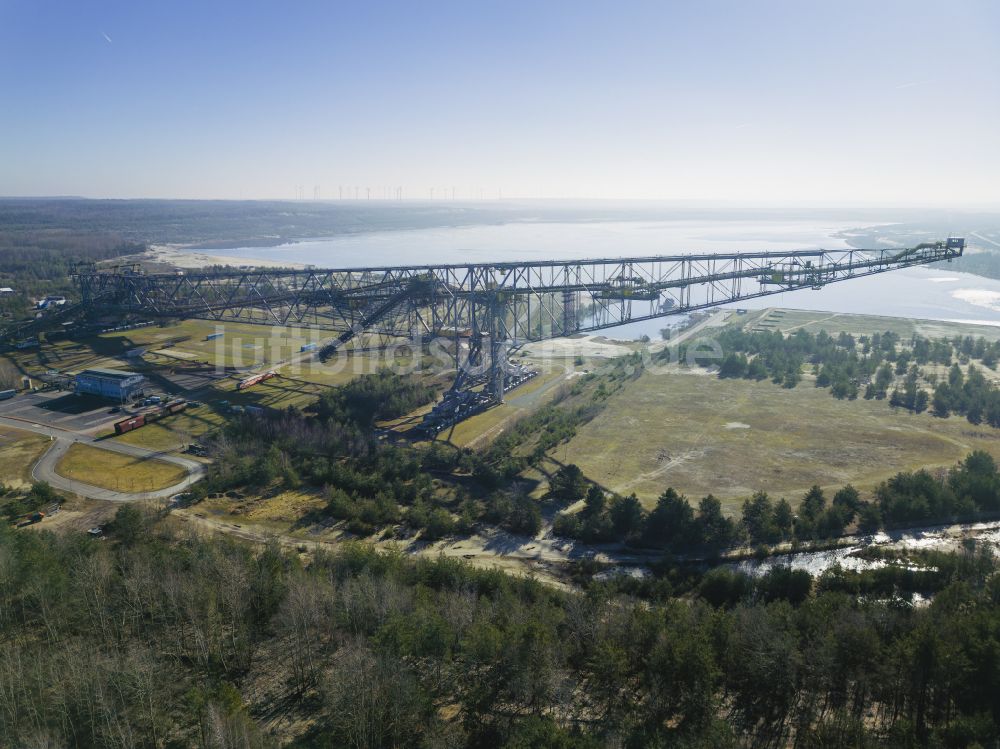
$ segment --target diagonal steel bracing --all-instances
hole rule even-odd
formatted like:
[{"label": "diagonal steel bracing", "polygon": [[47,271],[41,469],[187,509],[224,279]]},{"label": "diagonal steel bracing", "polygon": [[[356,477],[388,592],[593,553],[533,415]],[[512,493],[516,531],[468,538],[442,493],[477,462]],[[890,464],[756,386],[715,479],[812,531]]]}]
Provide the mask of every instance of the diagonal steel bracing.
[{"label": "diagonal steel bracing", "polygon": [[708,308],[797,289],[820,288],[828,284],[961,256],[965,240],[954,238],[902,250],[800,250],[476,264],[429,264],[412,266],[293,270],[261,269],[175,274],[146,274],[129,269],[85,270],[74,275],[84,308],[103,313],[309,327],[331,332],[335,349],[362,333],[386,338],[446,336],[454,341],[456,368],[471,359],[488,361],[483,374],[457,377],[459,390],[484,385],[488,399],[500,401],[509,377],[505,352],[508,346]]}]

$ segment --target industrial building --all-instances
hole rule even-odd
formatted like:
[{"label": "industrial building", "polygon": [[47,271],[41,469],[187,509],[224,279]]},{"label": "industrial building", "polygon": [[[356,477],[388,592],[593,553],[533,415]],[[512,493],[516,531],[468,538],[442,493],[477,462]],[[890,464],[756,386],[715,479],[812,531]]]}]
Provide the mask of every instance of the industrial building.
[{"label": "industrial building", "polygon": [[66,305],[67,299],[63,296],[46,296],[45,298],[37,302],[36,309],[48,309],[54,307]]},{"label": "industrial building", "polygon": [[86,369],[75,376],[76,393],[94,395],[115,400],[121,402],[129,401],[142,396],[145,379],[143,375],[128,371],[100,368]]}]

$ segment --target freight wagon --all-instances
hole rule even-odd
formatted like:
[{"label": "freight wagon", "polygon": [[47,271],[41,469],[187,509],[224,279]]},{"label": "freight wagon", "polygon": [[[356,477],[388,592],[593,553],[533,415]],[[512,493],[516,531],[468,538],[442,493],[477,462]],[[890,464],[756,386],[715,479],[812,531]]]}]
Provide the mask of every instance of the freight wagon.
[{"label": "freight wagon", "polygon": [[183,400],[179,400],[164,405],[159,408],[125,419],[114,424],[115,430],[117,434],[123,434],[127,432],[159,420],[165,417],[185,410],[189,403]]},{"label": "freight wagon", "polygon": [[148,424],[163,418],[166,414],[165,409],[159,408],[154,410],[145,412],[143,415],[145,418],[145,423]]},{"label": "freight wagon", "polygon": [[158,420],[175,413],[182,411],[187,407],[188,403],[184,399],[170,402],[150,411],[144,412],[145,419],[147,424]]},{"label": "freight wagon", "polygon": [[276,372],[270,369],[269,371],[250,376],[240,381],[237,386],[237,390],[243,390],[266,380],[277,376]]},{"label": "freight wagon", "polygon": [[118,422],[114,424],[116,434],[123,434],[145,425],[146,421],[145,416],[141,414]]}]

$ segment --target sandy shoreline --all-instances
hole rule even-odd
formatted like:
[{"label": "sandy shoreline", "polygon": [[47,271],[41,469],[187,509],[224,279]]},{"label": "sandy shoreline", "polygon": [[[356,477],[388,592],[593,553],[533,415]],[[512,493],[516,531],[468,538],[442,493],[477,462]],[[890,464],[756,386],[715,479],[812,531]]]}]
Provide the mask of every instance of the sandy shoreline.
[{"label": "sandy shoreline", "polygon": [[152,245],[147,251],[133,257],[142,262],[164,264],[180,269],[194,269],[217,265],[239,267],[263,267],[272,268],[276,267],[301,269],[306,268],[305,264],[287,261],[280,262],[271,260],[259,259],[250,259],[197,250],[192,250],[184,247],[172,245]]}]

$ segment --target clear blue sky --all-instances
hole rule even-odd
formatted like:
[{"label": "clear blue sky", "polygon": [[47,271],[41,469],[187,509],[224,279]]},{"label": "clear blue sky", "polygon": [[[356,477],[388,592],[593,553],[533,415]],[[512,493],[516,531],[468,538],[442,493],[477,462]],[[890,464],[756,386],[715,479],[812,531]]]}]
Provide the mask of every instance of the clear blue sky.
[{"label": "clear blue sky", "polygon": [[60,2],[0,0],[0,195],[81,195],[99,197],[292,198],[299,194],[336,199],[339,190],[402,188],[409,199],[446,194],[527,197],[846,201],[958,205],[1000,203],[1000,2],[846,1],[736,2],[552,2],[515,0],[444,2]]}]

